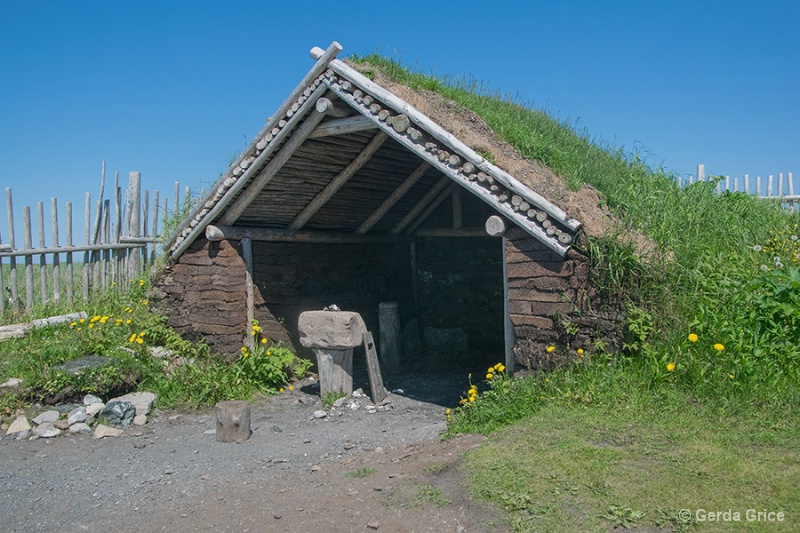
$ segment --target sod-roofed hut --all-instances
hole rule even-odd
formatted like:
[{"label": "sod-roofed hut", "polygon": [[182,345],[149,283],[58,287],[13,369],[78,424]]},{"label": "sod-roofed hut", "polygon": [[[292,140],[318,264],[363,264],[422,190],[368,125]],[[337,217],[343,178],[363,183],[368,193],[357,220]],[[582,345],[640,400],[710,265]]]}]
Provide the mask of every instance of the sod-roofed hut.
[{"label": "sod-roofed hut", "polygon": [[[251,320],[258,320],[268,338],[293,344],[299,313],[333,304],[362,314],[370,330],[378,331],[378,307],[383,302],[398,302],[406,364],[430,351],[447,351],[445,344],[457,344],[460,350],[483,353],[489,362],[505,361],[507,368],[529,368],[548,364],[547,347],[559,340],[574,350],[611,331],[616,324],[592,311],[588,260],[572,248],[581,230],[581,222],[568,216],[565,211],[477,151],[397,94],[335,57],[342,47],[334,42],[327,50],[313,49],[311,55],[317,62],[256,137],[205,196],[164,247],[172,262],[156,282],[161,308],[169,317],[169,324],[188,339],[205,339],[217,353],[234,358],[247,337]],[[530,172],[548,172],[536,164]],[[476,128],[487,126],[471,117]]]}]

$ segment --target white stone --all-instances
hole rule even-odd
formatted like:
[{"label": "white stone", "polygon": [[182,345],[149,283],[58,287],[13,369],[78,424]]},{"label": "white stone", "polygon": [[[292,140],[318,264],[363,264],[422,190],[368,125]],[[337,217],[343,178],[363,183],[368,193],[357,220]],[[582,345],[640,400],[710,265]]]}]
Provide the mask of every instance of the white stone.
[{"label": "white stone", "polygon": [[127,401],[134,405],[136,411],[136,415],[147,415],[150,411],[156,399],[156,394],[149,392],[135,392],[110,400],[111,401]]},{"label": "white stone", "polygon": [[113,428],[102,424],[98,424],[94,431],[93,438],[96,439],[100,439],[106,437],[119,437],[123,435],[123,430],[118,428]]},{"label": "white stone", "polygon": [[105,403],[94,403],[86,406],[85,410],[88,416],[93,417],[102,411],[105,407]]},{"label": "white stone", "polygon": [[54,427],[52,422],[45,422],[34,428],[33,432],[38,436],[42,438],[49,438],[56,437],[61,434],[61,430]]},{"label": "white stone", "polygon": [[102,399],[96,396],[91,394],[87,394],[83,399],[83,403],[86,407],[87,406],[95,404],[103,404]]},{"label": "white stone", "polygon": [[1,384],[0,383],[0,387],[6,388],[19,386],[23,379],[19,378],[11,378]]},{"label": "white stone", "polygon": [[85,434],[92,433],[92,429],[85,423],[77,423],[70,426],[69,429],[69,433],[80,433]]},{"label": "white stone", "polygon": [[56,410],[50,410],[42,413],[36,417],[32,419],[33,424],[39,425],[50,422],[54,422],[59,419],[59,412]]},{"label": "white stone", "polygon": [[313,415],[315,419],[321,419],[326,417],[328,413],[326,411],[320,410],[316,410],[318,411],[314,411]]},{"label": "white stone", "polygon": [[142,426],[146,424],[147,420],[147,416],[143,414],[139,415],[138,413],[134,418],[132,422],[134,426]]},{"label": "white stone", "polygon": [[69,412],[67,421],[70,426],[77,423],[81,423],[85,422],[88,418],[88,414],[85,407],[77,407]]},{"label": "white stone", "polygon": [[363,321],[358,313],[341,311],[307,311],[300,314],[298,321],[298,328],[300,335],[300,342],[302,346],[312,348],[335,349],[339,350],[352,348],[361,345],[364,331]]},{"label": "white stone", "polygon": [[24,415],[19,417],[8,427],[7,434],[9,435],[26,431],[30,431],[31,426],[26,417]]}]

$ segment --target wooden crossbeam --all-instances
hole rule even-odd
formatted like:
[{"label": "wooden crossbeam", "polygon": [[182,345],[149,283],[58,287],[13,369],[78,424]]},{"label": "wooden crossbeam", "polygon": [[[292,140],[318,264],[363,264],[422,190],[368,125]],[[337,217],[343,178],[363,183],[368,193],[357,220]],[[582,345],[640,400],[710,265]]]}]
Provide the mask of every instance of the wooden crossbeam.
[{"label": "wooden crossbeam", "polygon": [[408,192],[408,190],[422,178],[430,168],[430,163],[424,162],[414,170],[389,197],[386,198],[382,203],[359,227],[355,232],[359,234],[365,234],[380,221],[387,212],[395,205],[398,200]]},{"label": "wooden crossbeam", "polygon": [[297,129],[280,149],[279,151],[250,185],[229,208],[221,220],[221,224],[230,225],[234,223],[264,188],[277,174],[280,170],[290,159],[321,121],[331,104],[330,100],[321,97],[316,103],[315,109]]},{"label": "wooden crossbeam", "polygon": [[324,204],[328,202],[333,195],[360,169],[367,163],[389,137],[385,132],[380,131],[356,157],[303,209],[287,227],[287,231],[292,232],[296,231],[302,228]]},{"label": "wooden crossbeam", "polygon": [[450,182],[451,184],[449,177],[443,176],[420,200],[409,212],[390,232],[391,235],[397,235],[403,232],[430,203],[434,201],[439,193],[446,188]]},{"label": "wooden crossbeam", "polygon": [[341,135],[379,128],[374,121],[368,117],[361,115],[357,115],[352,117],[330,120],[319,125],[316,130],[309,135],[309,138],[318,138]]},{"label": "wooden crossbeam", "polygon": [[410,238],[402,236],[372,235],[360,235],[349,233],[314,231],[300,231],[292,233],[283,230],[249,227],[239,227],[208,225],[205,230],[205,236],[209,241],[214,242],[225,240],[241,240],[248,237],[254,241],[269,242],[323,243],[347,244],[352,243],[383,242],[393,243],[398,242],[407,242]]},{"label": "wooden crossbeam", "polygon": [[451,182],[449,186],[443,191],[424,209],[420,215],[405,232],[408,235],[412,234],[433,212],[447,197],[452,195],[458,185]]}]

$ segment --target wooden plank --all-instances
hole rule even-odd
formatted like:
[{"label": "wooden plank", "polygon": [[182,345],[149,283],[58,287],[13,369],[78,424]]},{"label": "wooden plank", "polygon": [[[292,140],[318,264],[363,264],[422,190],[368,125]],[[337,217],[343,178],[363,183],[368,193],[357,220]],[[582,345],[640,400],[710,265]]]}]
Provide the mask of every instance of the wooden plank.
[{"label": "wooden plank", "polygon": [[[101,234],[101,244],[110,244],[111,240],[110,200],[104,200],[103,219]],[[110,281],[111,275],[110,271],[111,263],[111,250],[106,249],[101,251],[102,257],[102,286],[105,291],[110,285]]]},{"label": "wooden plank", "polygon": [[287,227],[288,232],[294,232],[302,228],[319,209],[332,198],[341,187],[361,168],[367,163],[388,138],[388,135],[384,131],[379,131],[359,154],[336,176],[331,181],[297,216]]},{"label": "wooden plank", "polygon": [[284,230],[280,230],[261,228],[207,225],[205,235],[209,241],[216,242],[223,240],[240,240],[247,237],[254,241],[269,242],[331,243],[339,244],[350,243],[387,242],[404,242],[410,240],[406,237],[378,235],[360,235],[349,233],[302,231],[291,233]]},{"label": "wooden plank", "polygon": [[372,118],[361,115],[356,116],[330,120],[320,124],[308,137],[313,139],[359,132],[379,128]]},{"label": "wooden plank", "polygon": [[[12,191],[10,187],[6,188],[8,230],[8,243],[11,247],[12,251],[15,247],[15,233],[13,211]],[[16,258],[10,258],[9,263],[9,281],[11,289],[12,308],[16,310],[19,301],[18,294],[18,289],[16,265]]]},{"label": "wooden plank", "polygon": [[251,349],[255,348],[256,342],[255,336],[250,334],[253,323],[255,319],[254,306],[253,260],[252,251],[252,238],[246,237],[240,240],[242,251],[242,255],[245,266],[245,287],[246,297],[247,323],[245,330],[247,333],[245,337],[245,345]]},{"label": "wooden plank", "polygon": [[[74,297],[73,257],[72,252],[67,250],[66,255],[66,279],[67,283],[66,288],[66,297],[68,304],[72,304]],[[67,248],[71,248],[73,243],[72,230],[72,202],[66,202],[66,219],[65,223],[66,239],[66,244]]]},{"label": "wooden plank", "polygon": [[787,177],[788,181],[788,192],[789,196],[794,196],[794,192],[793,179],[792,172],[789,172]]},{"label": "wooden plank", "polygon": [[[158,232],[159,216],[159,190],[154,191],[153,204],[152,231],[151,233],[154,238],[158,238],[160,242],[160,237]],[[152,246],[150,254],[149,262],[150,266],[154,264],[156,255],[156,246]]]},{"label": "wooden plank", "polygon": [[767,196],[769,197],[773,197],[773,183],[774,179],[772,174],[768,176],[767,185]]},{"label": "wooden plank", "polygon": [[705,181],[705,165],[703,164],[698,164],[697,167],[697,182],[701,182]]},{"label": "wooden plank", "polygon": [[365,352],[372,399],[373,403],[377,404],[383,401],[387,397],[387,392],[384,386],[381,373],[373,336],[372,333],[366,330],[362,337]]},{"label": "wooden plank", "polygon": [[396,203],[403,196],[424,176],[431,167],[429,163],[424,162],[416,168],[390,196],[385,199],[382,203],[359,227],[355,232],[359,234],[365,234],[381,220],[385,215]]},{"label": "wooden plank", "polygon": [[751,194],[750,190],[749,175],[750,174],[745,174],[744,177],[744,192]]},{"label": "wooden plank", "polygon": [[[53,297],[54,301],[60,301],[61,293],[60,254],[53,254]],[[58,219],[57,198],[53,197],[51,199],[51,234],[53,247],[59,248],[59,230]]]},{"label": "wooden plank", "polygon": [[[33,263],[31,255],[25,255],[25,273],[26,295],[26,310],[31,311],[34,300],[34,286]],[[23,236],[24,248],[28,250],[32,249],[31,215],[29,206],[23,206]]]},{"label": "wooden plank", "polygon": [[[282,167],[286,164],[324,117],[328,107],[332,105],[329,100],[320,96],[314,104],[315,108],[296,130],[262,171],[227,210],[225,214],[220,221],[222,225],[232,225],[269,182],[275,177]],[[231,189],[232,190],[240,183],[246,182],[244,174]],[[278,135],[284,134],[289,136],[287,124]],[[257,166],[255,161],[248,170]],[[298,113],[289,121],[302,115]],[[265,149],[262,156],[270,150]],[[217,206],[223,205],[222,200]],[[206,219],[211,218],[207,214]],[[277,144],[275,139],[273,144]]]},{"label": "wooden plank", "polygon": [[452,218],[452,224],[454,229],[459,229],[463,226],[462,209],[462,190],[460,187],[453,189],[451,196]]},{"label": "wooden plank", "polygon": [[450,184],[449,178],[444,176],[433,186],[405,216],[389,233],[391,235],[397,235],[403,232],[429,204],[435,200],[438,194]]},{"label": "wooden plank", "polygon": [[[98,251],[91,251],[92,279],[92,285],[89,289],[96,290],[102,286],[101,257]],[[103,204],[102,200],[96,200],[96,213],[101,213],[101,226],[102,224],[102,218]],[[98,231],[97,234],[92,235],[92,244],[99,244],[101,235],[101,231]]]},{"label": "wooden plank", "polygon": [[[410,118],[412,123],[419,125],[434,138],[455,150],[464,158],[479,169],[490,174],[500,183],[514,193],[520,195],[573,231],[580,227],[580,221],[568,218],[565,212],[534,191],[529,188],[498,167],[488,161],[415,108],[389,91],[368,79],[351,67],[336,58],[330,64],[330,68],[339,75],[343,76],[378,100]],[[353,102],[352,95],[341,90],[334,89],[337,94],[362,114],[369,113],[364,107]],[[378,126],[385,127],[382,122]]]}]

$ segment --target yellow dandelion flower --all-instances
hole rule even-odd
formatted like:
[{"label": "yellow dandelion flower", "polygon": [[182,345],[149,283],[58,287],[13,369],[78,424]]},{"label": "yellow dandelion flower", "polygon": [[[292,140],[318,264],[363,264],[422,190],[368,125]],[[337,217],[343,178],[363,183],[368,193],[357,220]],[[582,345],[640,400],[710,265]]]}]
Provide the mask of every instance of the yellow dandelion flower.
[{"label": "yellow dandelion flower", "polygon": [[111,284],[112,286],[116,286],[117,283],[116,282],[112,282]]},{"label": "yellow dandelion flower", "polygon": [[491,373],[487,373],[486,375],[486,379],[488,380],[492,380],[494,376],[495,375]]},{"label": "yellow dandelion flower", "polygon": [[551,345],[552,346],[548,346],[546,350],[549,353],[551,353],[556,350],[555,346]]},{"label": "yellow dandelion flower", "polygon": [[294,389],[293,385],[290,385],[289,388],[290,391],[293,391]]},{"label": "yellow dandelion flower", "polygon": [[735,378],[734,374],[729,374],[729,379],[733,380]]},{"label": "yellow dandelion flower", "polygon": [[77,324],[77,323],[78,322],[75,321],[71,322],[69,326],[70,328],[74,328]]},{"label": "yellow dandelion flower", "polygon": [[446,409],[445,413],[446,415],[450,415],[451,413],[451,409],[449,408],[447,409]]},{"label": "yellow dandelion flower", "polygon": [[469,402],[475,402],[476,400],[477,399],[473,396],[472,395],[469,399]]},{"label": "yellow dandelion flower", "polygon": [[134,332],[129,338],[129,342],[135,342],[137,336]]},{"label": "yellow dandelion flower", "polygon": [[243,346],[239,349],[243,352],[247,352],[247,347]]},{"label": "yellow dandelion flower", "polygon": [[136,342],[141,345],[144,342],[142,337],[138,336],[137,335]]},{"label": "yellow dandelion flower", "polygon": [[725,350],[725,346],[724,345],[720,343],[716,343],[715,345],[714,343],[714,349],[721,352]]},{"label": "yellow dandelion flower", "polygon": [[142,305],[147,306],[149,304],[149,300],[146,299],[142,301]]},{"label": "yellow dandelion flower", "polygon": [[459,401],[460,405],[463,405],[467,403],[467,399],[463,398],[461,398],[460,403]]},{"label": "yellow dandelion flower", "polygon": [[146,282],[142,279],[140,279],[139,282],[139,286],[143,286],[145,283]]},{"label": "yellow dandelion flower", "polygon": [[548,379],[547,377],[545,380],[545,383],[549,383],[550,381],[549,377]]},{"label": "yellow dandelion flower", "polygon": [[584,354],[584,350],[582,348],[578,348],[580,349],[577,349],[577,354],[581,356]]},{"label": "yellow dandelion flower", "polygon": [[127,319],[126,321],[125,319],[125,324],[127,325],[131,324],[132,320],[131,319]]},{"label": "yellow dandelion flower", "polygon": [[698,337],[697,334],[693,333],[690,333],[688,336],[688,340],[691,342],[696,342],[698,341]]},{"label": "yellow dandelion flower", "polygon": [[283,393],[284,392],[284,388],[282,386],[279,390],[280,393]]},{"label": "yellow dandelion flower", "polygon": [[99,315],[95,315],[90,319],[90,323],[93,323],[97,321],[101,318]]},{"label": "yellow dandelion flower", "polygon": [[666,365],[666,369],[668,372],[672,372],[674,371],[676,366],[675,363],[670,363]]},{"label": "yellow dandelion flower", "polygon": [[267,343],[267,339],[266,338],[262,338],[261,341],[262,344],[266,344]]},{"label": "yellow dandelion flower", "polygon": [[94,328],[94,323],[90,323],[89,326],[90,330],[92,328]]},{"label": "yellow dandelion flower", "polygon": [[80,318],[79,323],[83,323],[85,322],[85,318]]}]

